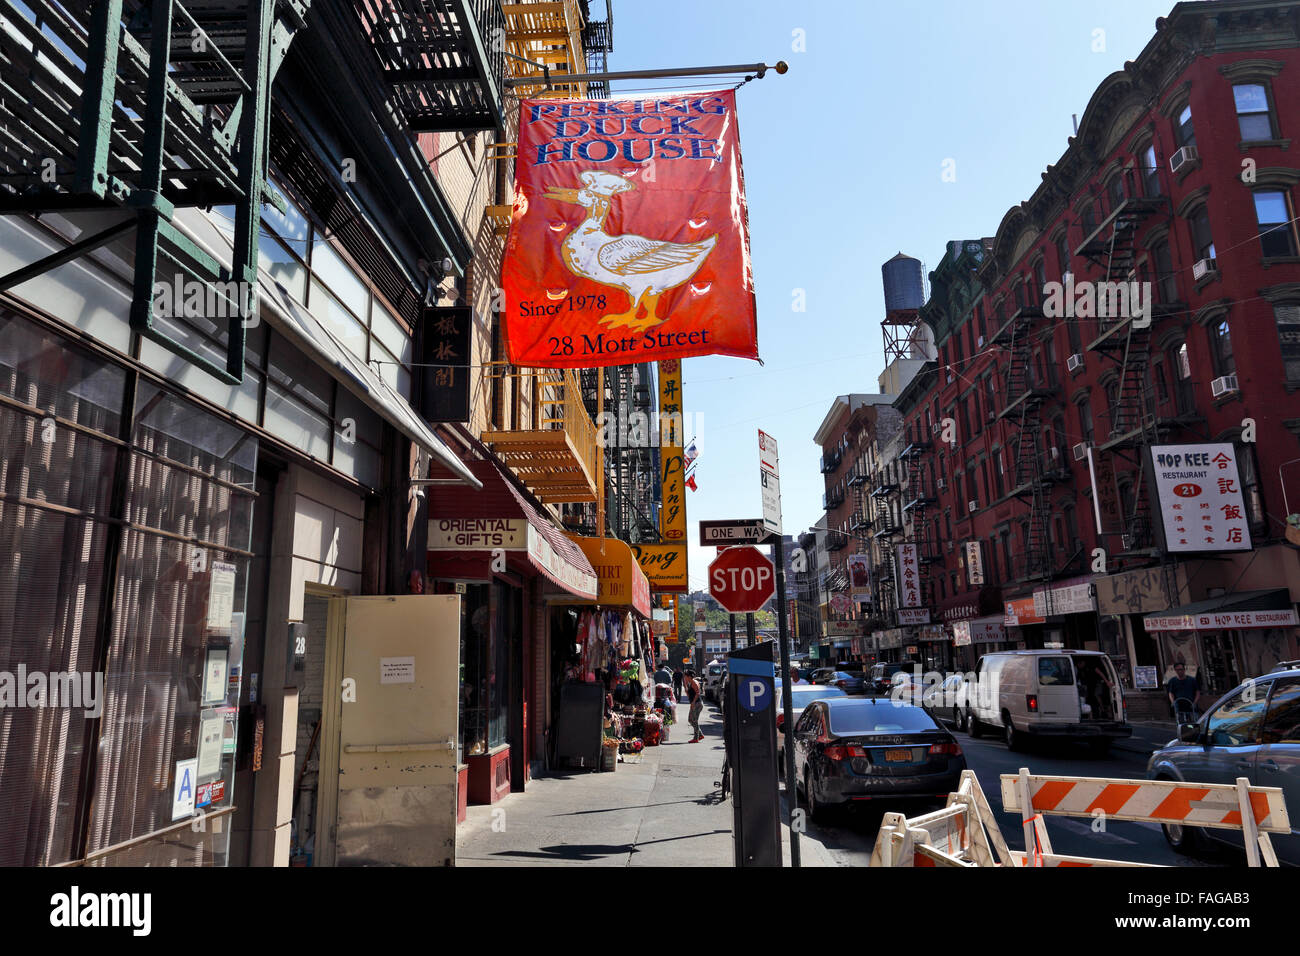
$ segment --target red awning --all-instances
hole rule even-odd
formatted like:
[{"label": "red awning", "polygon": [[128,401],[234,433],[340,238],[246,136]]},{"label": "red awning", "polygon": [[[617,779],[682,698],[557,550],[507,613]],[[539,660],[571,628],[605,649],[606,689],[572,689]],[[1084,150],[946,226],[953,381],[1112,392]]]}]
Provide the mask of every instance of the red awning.
[{"label": "red awning", "polygon": [[593,600],[599,591],[597,575],[582,550],[543,512],[529,501],[493,461],[480,460],[466,463],[467,467],[484,484],[481,490],[448,488],[430,493],[428,546],[431,565],[441,554],[494,551],[525,552],[530,564],[553,584],[578,597]]}]

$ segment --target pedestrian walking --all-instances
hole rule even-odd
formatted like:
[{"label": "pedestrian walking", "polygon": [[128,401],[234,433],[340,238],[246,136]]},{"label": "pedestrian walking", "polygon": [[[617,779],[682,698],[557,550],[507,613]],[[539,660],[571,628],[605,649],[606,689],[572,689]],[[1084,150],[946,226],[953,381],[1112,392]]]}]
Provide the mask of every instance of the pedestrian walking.
[{"label": "pedestrian walking", "polygon": [[692,669],[688,669],[685,674],[685,687],[689,702],[688,720],[692,727],[694,733],[689,743],[695,743],[704,738],[699,725],[699,721],[703,706],[703,693]]},{"label": "pedestrian walking", "polygon": [[674,695],[675,699],[680,700],[682,696],[683,680],[683,674],[682,669],[678,668],[673,671],[673,677]]}]

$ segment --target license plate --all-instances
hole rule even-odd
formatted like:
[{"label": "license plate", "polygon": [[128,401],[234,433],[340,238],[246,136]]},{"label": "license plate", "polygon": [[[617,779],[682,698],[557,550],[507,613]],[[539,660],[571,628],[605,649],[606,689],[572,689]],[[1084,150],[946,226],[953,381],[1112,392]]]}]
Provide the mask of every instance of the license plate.
[{"label": "license plate", "polygon": [[910,749],[889,749],[885,751],[885,758],[887,762],[911,762],[912,758],[912,753]]}]

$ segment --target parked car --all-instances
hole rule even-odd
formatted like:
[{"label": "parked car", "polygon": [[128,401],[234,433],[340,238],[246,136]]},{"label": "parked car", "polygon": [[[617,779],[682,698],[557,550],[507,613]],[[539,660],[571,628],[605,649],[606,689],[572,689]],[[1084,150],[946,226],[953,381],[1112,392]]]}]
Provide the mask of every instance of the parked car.
[{"label": "parked car", "polygon": [[967,682],[963,673],[948,675],[942,683],[927,685],[922,696],[922,706],[936,719],[945,721],[950,719],[959,730],[965,730],[964,713]]},{"label": "parked car", "polygon": [[920,707],[893,704],[879,698],[843,698],[814,700],[805,709],[792,734],[796,780],[812,818],[822,821],[829,811],[863,799],[940,799],[957,788],[961,772],[966,768],[966,760],[956,739]]},{"label": "parked car", "polygon": [[814,671],[812,683],[822,685],[835,686],[839,687],[849,694],[861,694],[865,693],[867,685],[864,673],[860,671],[827,668]]},{"label": "parked car", "polygon": [[[816,700],[828,699],[847,696],[843,689],[832,685],[797,685],[791,687],[792,725],[797,725],[800,717],[807,705]],[[783,774],[784,762],[784,744],[785,740],[784,727],[784,702],[780,682],[777,682],[775,699],[779,702],[776,717],[778,770]]]},{"label": "parked car", "polygon": [[966,688],[965,711],[967,733],[976,738],[985,732],[1001,732],[1010,750],[1022,750],[1029,738],[1050,736],[1086,740],[1097,755],[1107,753],[1113,740],[1133,735],[1127,720],[1121,685],[1109,657],[1101,652],[1055,649],[996,652],[981,657],[973,674],[974,685]]},{"label": "parked car", "polygon": [[879,662],[873,665],[868,678],[869,686],[877,693],[884,693],[891,688],[893,676],[900,671],[913,672],[915,668],[920,667],[919,662],[908,660],[896,662]]},{"label": "parked car", "polygon": [[728,666],[723,662],[715,660],[709,662],[704,669],[703,691],[706,700],[721,701],[721,692]]},{"label": "parked car", "polygon": [[[1269,835],[1280,862],[1300,866],[1300,662],[1294,662],[1292,669],[1274,672],[1245,683],[1219,699],[1197,722],[1180,725],[1178,738],[1151,755],[1147,768],[1147,778],[1203,783],[1233,784],[1238,777],[1246,777],[1252,785],[1282,788],[1292,833]],[[1210,839],[1243,846],[1242,833],[1234,830],[1163,825],[1165,839],[1178,853],[1193,854]]]}]

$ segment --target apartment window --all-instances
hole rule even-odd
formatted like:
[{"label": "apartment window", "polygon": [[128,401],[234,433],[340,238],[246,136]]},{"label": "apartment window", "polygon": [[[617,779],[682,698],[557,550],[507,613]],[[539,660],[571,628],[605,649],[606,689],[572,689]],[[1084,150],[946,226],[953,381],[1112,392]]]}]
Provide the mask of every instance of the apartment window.
[{"label": "apartment window", "polygon": [[1280,346],[1280,352],[1283,362],[1285,379],[1288,384],[1300,384],[1300,303],[1274,304],[1274,311]]},{"label": "apartment window", "polygon": [[1085,239],[1089,235],[1096,229],[1096,216],[1093,204],[1089,202],[1082,207],[1080,214],[1080,221]]},{"label": "apartment window", "polygon": [[1182,110],[1175,125],[1174,133],[1176,142],[1179,147],[1192,146],[1196,145],[1190,105],[1186,105]]},{"label": "apartment window", "polygon": [[1118,173],[1112,177],[1107,186],[1107,192],[1109,197],[1111,210],[1113,213],[1124,202],[1125,194],[1123,178],[1122,174]]},{"label": "apartment window", "polygon": [[1058,360],[1057,351],[1055,345],[1055,337],[1047,339],[1046,348],[1046,352],[1045,381],[1054,388],[1059,385],[1058,364]]},{"label": "apartment window", "polygon": [[1047,282],[1046,278],[1045,259],[1039,258],[1033,267],[1035,283],[1035,296],[1040,302],[1045,293],[1045,287]]},{"label": "apartment window", "polygon": [[1144,192],[1148,198],[1154,198],[1160,196],[1159,165],[1155,147],[1153,142],[1146,149],[1142,155],[1142,176]]},{"label": "apartment window", "polygon": [[1070,270],[1070,258],[1068,249],[1067,232],[1063,230],[1056,242],[1056,253],[1058,261],[1059,271],[1063,281],[1064,274]]},{"label": "apartment window", "polygon": [[1156,292],[1160,302],[1168,304],[1178,300],[1177,282],[1168,241],[1161,241],[1152,248],[1152,257],[1154,264],[1156,279]]},{"label": "apartment window", "polygon": [[1251,83],[1234,85],[1233,90],[1235,104],[1241,137],[1242,141],[1253,141],[1270,140],[1277,137],[1270,104],[1270,99],[1267,87],[1262,84]]},{"label": "apartment window", "polygon": [[1228,323],[1225,319],[1218,323],[1211,332],[1214,365],[1217,376],[1235,374],[1236,369]]},{"label": "apartment window", "polygon": [[1194,260],[1209,259],[1215,258],[1215,249],[1212,237],[1207,206],[1201,205],[1192,215],[1189,222],[1192,236]]},{"label": "apartment window", "polygon": [[1266,537],[1268,532],[1265,513],[1261,495],[1258,469],[1252,443],[1239,443],[1234,443],[1243,498],[1246,508],[1252,538],[1257,539]]},{"label": "apartment window", "polygon": [[1263,255],[1267,257],[1290,257],[1296,255],[1297,245],[1288,194],[1282,191],[1260,190],[1254,193],[1254,203]]},{"label": "apartment window", "polygon": [[1003,453],[1001,449],[994,449],[993,453],[995,458],[994,471],[995,486],[997,491],[997,495],[1000,499],[1006,492],[1005,475]]},{"label": "apartment window", "polygon": [[1170,396],[1166,366],[1162,359],[1156,358],[1153,363],[1153,375],[1157,400],[1162,406],[1168,402]]},{"label": "apartment window", "polygon": [[1080,424],[1080,430],[1084,439],[1090,443],[1094,441],[1093,420],[1088,397],[1081,398],[1076,406],[1078,412]]},{"label": "apartment window", "polygon": [[1191,374],[1189,356],[1187,345],[1185,342],[1180,344],[1175,353],[1179,379],[1184,380],[1190,380]]}]

